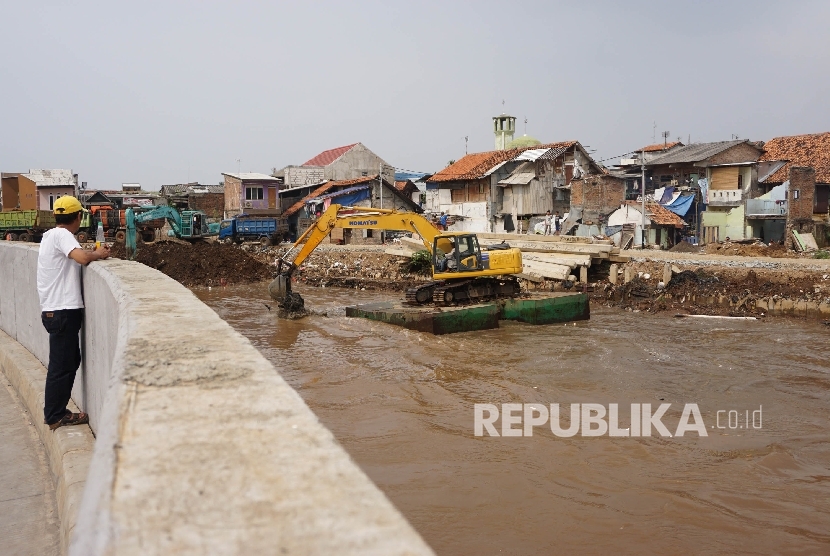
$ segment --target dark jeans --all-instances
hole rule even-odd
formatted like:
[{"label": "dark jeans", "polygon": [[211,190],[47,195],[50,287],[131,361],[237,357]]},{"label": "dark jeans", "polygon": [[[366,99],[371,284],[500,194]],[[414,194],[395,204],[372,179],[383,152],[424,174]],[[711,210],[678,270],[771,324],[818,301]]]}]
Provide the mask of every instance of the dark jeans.
[{"label": "dark jeans", "polygon": [[81,362],[81,355],[79,341],[79,334],[83,321],[84,309],[67,309],[54,311],[42,312],[42,322],[49,335],[50,354],[45,387],[45,400],[44,415],[47,424],[52,424],[60,420],[66,413],[77,370]]}]

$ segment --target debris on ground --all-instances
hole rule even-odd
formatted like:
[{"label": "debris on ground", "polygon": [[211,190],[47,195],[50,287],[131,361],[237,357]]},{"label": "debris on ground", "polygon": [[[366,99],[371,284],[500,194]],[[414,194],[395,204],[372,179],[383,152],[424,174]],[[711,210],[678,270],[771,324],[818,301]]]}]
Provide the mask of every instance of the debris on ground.
[{"label": "debris on ground", "polygon": [[684,240],[679,242],[668,251],[679,253],[701,253],[703,250],[702,246],[694,245]]},{"label": "debris on ground", "polygon": [[663,272],[667,263],[660,261],[633,261],[625,266],[632,278],[627,284],[621,279],[615,285],[603,280],[598,280],[591,289],[592,301],[629,310],[656,312],[668,310],[712,315],[747,316],[762,316],[764,311],[755,309],[754,300],[767,298],[824,303],[830,303],[830,273],[826,270],[787,268],[755,268],[708,265],[700,266],[691,261],[682,269],[675,265],[669,283],[663,283]]},{"label": "debris on ground", "polygon": [[760,241],[747,242],[745,239],[739,242],[728,241],[711,243],[707,244],[704,251],[706,254],[729,255],[752,257],[796,258],[800,255],[794,251],[787,249],[783,243],[779,242],[772,242],[770,245]]}]

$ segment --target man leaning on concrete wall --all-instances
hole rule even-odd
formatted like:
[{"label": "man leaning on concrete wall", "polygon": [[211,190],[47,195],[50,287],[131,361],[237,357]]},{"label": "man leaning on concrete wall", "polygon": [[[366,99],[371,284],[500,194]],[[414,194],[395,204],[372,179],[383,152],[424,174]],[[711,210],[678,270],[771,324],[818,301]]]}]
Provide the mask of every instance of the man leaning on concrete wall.
[{"label": "man leaning on concrete wall", "polygon": [[37,267],[37,286],[42,314],[42,322],[49,335],[49,359],[45,388],[44,422],[53,430],[66,425],[76,425],[88,423],[87,413],[73,413],[67,409],[77,370],[81,362],[79,334],[83,322],[84,308],[81,285],[81,265],[86,265],[93,261],[107,258],[110,252],[105,243],[93,251],[84,251],[74,236],[81,226],[82,206],[74,196],[63,196],[55,201],[53,209],[57,226],[45,233],[40,245]]}]

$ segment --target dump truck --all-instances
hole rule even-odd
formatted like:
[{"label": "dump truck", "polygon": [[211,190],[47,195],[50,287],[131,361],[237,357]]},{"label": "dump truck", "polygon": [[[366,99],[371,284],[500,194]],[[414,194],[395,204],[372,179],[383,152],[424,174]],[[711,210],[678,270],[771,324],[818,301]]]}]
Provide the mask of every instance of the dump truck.
[{"label": "dump truck", "polygon": [[[54,212],[45,210],[13,210],[0,212],[0,239],[6,240],[19,241],[39,242],[46,231],[55,227]],[[82,215],[81,227],[76,235],[79,243],[87,242],[87,234],[86,230],[90,229],[92,220],[91,215],[85,210]]]},{"label": "dump truck", "polygon": [[291,289],[291,280],[294,272],[335,228],[401,230],[417,233],[432,256],[432,281],[406,291],[406,302],[417,305],[431,303],[441,307],[502,297],[511,297],[521,293],[516,275],[524,272],[521,251],[504,244],[482,249],[475,234],[468,232],[441,232],[421,214],[390,209],[377,209],[361,207],[351,207],[332,204],[300,237],[294,245],[278,260],[277,277],[269,286],[269,293],[281,308],[291,313],[300,312],[305,308],[303,298]]},{"label": "dump truck", "polygon": [[274,245],[280,242],[288,231],[287,220],[282,218],[268,217],[239,216],[234,218],[224,220],[220,223],[219,234],[219,240],[225,243],[241,243],[245,241],[258,241],[264,245]]}]

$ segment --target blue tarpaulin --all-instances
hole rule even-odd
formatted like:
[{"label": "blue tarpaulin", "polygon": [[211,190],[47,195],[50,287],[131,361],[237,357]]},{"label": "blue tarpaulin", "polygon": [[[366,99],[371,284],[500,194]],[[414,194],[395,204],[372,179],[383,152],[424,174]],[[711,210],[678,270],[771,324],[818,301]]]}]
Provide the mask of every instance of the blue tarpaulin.
[{"label": "blue tarpaulin", "polygon": [[664,204],[668,203],[672,199],[675,188],[671,186],[664,188],[664,192],[661,199],[657,200],[660,204]]},{"label": "blue tarpaulin", "polygon": [[370,198],[370,187],[367,185],[362,185],[349,188],[336,192],[327,194],[310,200],[305,203],[310,204],[318,204],[328,199],[336,200],[338,204],[349,206],[353,205],[360,201]]},{"label": "blue tarpaulin", "polygon": [[688,195],[684,196],[680,196],[671,204],[662,206],[672,212],[682,217],[686,215],[690,208],[695,197],[694,195]]}]

